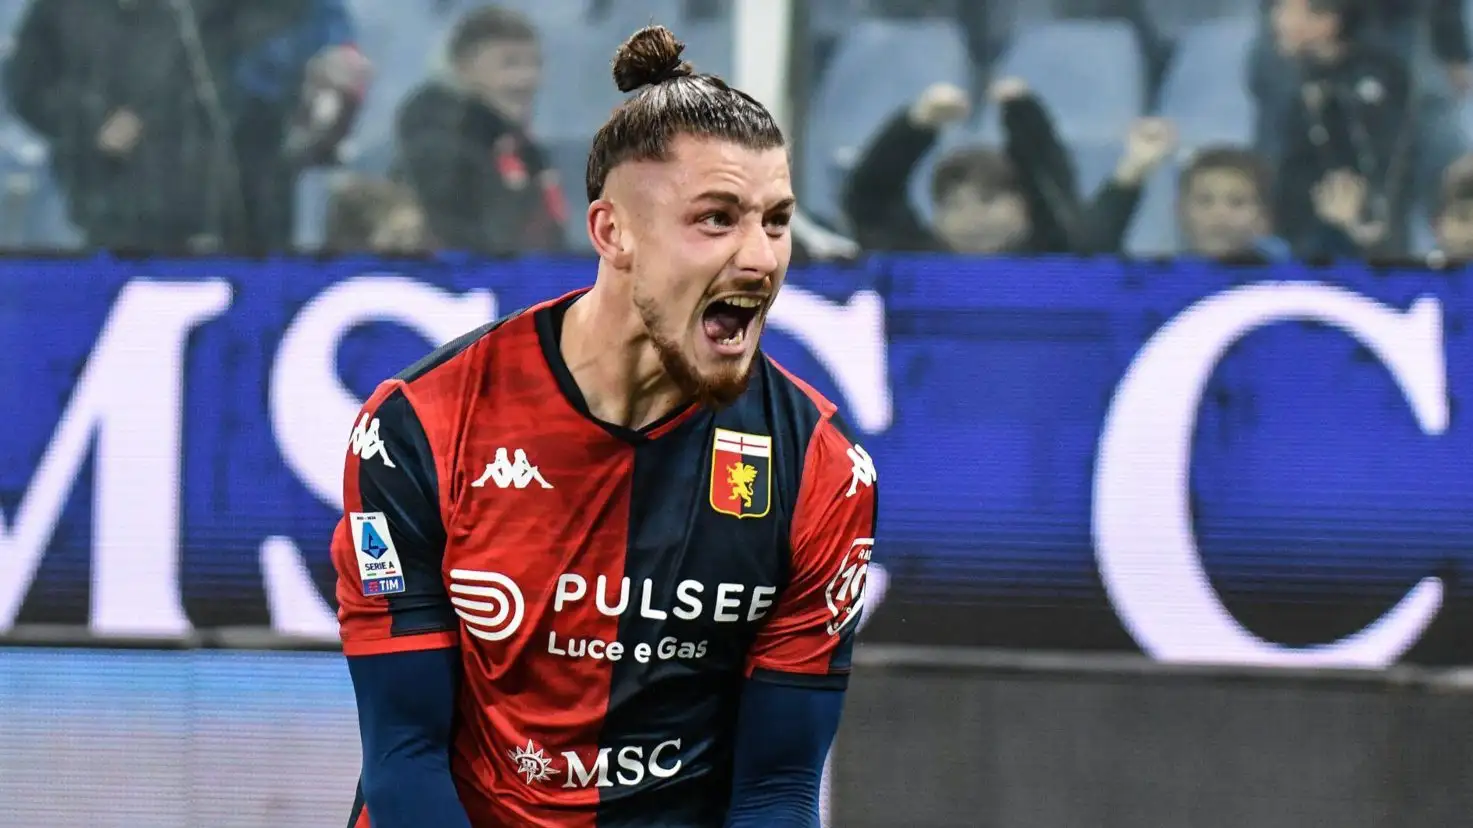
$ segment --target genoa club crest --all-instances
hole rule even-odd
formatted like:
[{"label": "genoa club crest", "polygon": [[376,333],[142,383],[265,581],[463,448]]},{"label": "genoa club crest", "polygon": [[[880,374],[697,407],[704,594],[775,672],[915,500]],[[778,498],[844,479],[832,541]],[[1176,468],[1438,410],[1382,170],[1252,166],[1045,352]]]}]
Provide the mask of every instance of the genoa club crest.
[{"label": "genoa club crest", "polygon": [[714,435],[710,487],[710,502],[715,511],[741,518],[761,518],[768,514],[770,506],[770,486],[772,437],[764,435],[756,435],[717,428]]}]

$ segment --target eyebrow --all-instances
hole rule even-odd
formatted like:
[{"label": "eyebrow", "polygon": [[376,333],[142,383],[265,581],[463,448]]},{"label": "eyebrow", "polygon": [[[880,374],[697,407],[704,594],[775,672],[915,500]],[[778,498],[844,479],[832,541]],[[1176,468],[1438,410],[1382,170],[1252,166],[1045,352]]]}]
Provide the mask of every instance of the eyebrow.
[{"label": "eyebrow", "polygon": [[[732,192],[721,190],[708,190],[695,197],[694,202],[714,201],[740,209],[743,205],[741,198]],[[792,209],[796,204],[796,197],[789,196],[766,210],[768,213]]]}]

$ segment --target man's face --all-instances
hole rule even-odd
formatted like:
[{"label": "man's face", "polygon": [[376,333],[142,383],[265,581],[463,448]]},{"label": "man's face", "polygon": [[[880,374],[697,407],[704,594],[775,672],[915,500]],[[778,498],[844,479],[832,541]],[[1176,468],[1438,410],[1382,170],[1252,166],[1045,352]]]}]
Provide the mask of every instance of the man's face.
[{"label": "man's face", "polygon": [[975,186],[964,184],[956,187],[936,205],[934,227],[937,234],[952,252],[972,254],[997,253],[1017,249],[1027,238],[1030,228],[1026,204],[1021,195],[1012,191],[987,191]]},{"label": "man's face", "polygon": [[724,141],[683,136],[675,140],[670,161],[632,164],[614,173],[620,177],[619,188],[630,206],[626,232],[632,301],[667,373],[691,396],[708,405],[730,405],[746,387],[768,310],[783,282],[791,257],[790,221],[795,206],[786,149],[752,150]]},{"label": "man's face", "polygon": [[1254,182],[1247,176],[1236,171],[1207,169],[1194,174],[1178,206],[1180,219],[1189,251],[1199,255],[1217,257],[1240,255],[1252,251],[1257,240],[1269,231],[1261,197]]},{"label": "man's face", "polygon": [[542,69],[540,48],[535,40],[493,40],[481,44],[460,60],[456,67],[460,82],[480,99],[514,122],[525,125],[530,121],[533,103],[541,81]]},{"label": "man's face", "polygon": [[1336,35],[1336,21],[1333,15],[1314,11],[1310,5],[1310,0],[1276,0],[1272,13],[1272,23],[1280,53],[1291,56],[1301,55],[1311,47],[1332,41]]},{"label": "man's face", "polygon": [[423,252],[430,247],[427,237],[428,233],[424,214],[417,204],[410,203],[399,205],[390,210],[374,228],[370,240],[370,248],[375,252],[387,254],[399,254]]},{"label": "man's face", "polygon": [[1473,201],[1464,200],[1450,203],[1438,218],[1435,228],[1440,250],[1449,258],[1463,260],[1473,260]]}]

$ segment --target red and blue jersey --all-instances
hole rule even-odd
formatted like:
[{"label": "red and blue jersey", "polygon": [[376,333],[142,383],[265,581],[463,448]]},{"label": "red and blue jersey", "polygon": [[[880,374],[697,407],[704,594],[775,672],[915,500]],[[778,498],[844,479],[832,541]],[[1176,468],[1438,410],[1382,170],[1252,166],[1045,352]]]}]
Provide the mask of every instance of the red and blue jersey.
[{"label": "red and blue jersey", "polygon": [[503,319],[449,344],[377,389],[354,423],[344,472],[345,514],[333,539],[342,642],[349,657],[458,646],[462,673],[449,767],[472,826],[721,825],[730,800],[738,700],[748,678],[802,687],[844,687],[876,525],[875,469],[827,399],[759,353],[748,391],[728,408],[687,407],[640,431],[601,422],[591,415],[558,349],[562,318],[576,294]]}]

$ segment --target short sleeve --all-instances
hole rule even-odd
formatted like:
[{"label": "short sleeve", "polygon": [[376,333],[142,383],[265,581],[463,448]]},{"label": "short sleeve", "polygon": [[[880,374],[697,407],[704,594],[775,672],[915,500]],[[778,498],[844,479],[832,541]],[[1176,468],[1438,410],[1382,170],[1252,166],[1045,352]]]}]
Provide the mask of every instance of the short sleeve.
[{"label": "short sleeve", "polygon": [[332,557],[337,576],[338,615],[344,652],[351,656],[451,647],[456,643],[456,625],[441,573],[446,537],[440,505],[438,473],[430,439],[400,382],[383,384],[358,414],[348,442],[343,480],[344,512],[332,539]]},{"label": "short sleeve", "polygon": [[759,633],[748,658],[747,675],[764,680],[806,686],[845,687],[850,669],[853,641],[863,607],[866,576],[874,544],[877,502],[877,473],[868,452],[848,438],[836,414],[820,421],[809,444],[791,531],[792,566],[789,580],[770,619]]}]

